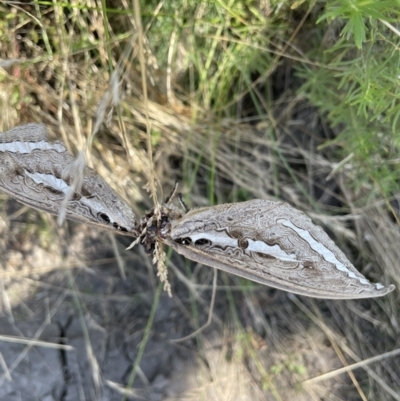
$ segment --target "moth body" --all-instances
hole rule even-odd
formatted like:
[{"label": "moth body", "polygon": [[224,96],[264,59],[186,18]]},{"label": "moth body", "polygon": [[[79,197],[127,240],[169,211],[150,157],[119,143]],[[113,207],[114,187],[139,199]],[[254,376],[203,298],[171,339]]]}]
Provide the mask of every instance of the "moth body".
[{"label": "moth body", "polygon": [[[186,213],[170,204],[174,192],[163,206],[159,205],[137,221],[129,205],[91,168],[77,169],[71,156],[62,142],[49,142],[44,125],[28,124],[13,129],[0,135],[0,189],[24,204],[55,214],[64,208],[66,217],[73,220],[98,226],[125,235],[136,237],[135,243],[140,242],[148,253],[155,253],[157,241],[166,244],[190,259],[269,286],[299,294],[320,298],[343,299],[375,297],[384,295],[393,290],[395,286],[370,283],[352,264],[321,228],[313,224],[305,214],[285,203],[265,200],[259,200],[194,209]],[[77,181],[82,183],[79,187]]]}]

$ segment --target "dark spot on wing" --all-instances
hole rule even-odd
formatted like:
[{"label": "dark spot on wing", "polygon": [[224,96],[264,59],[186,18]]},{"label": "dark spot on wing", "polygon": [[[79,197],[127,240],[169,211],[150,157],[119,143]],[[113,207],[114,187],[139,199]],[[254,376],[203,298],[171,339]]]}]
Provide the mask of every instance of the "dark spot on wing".
[{"label": "dark spot on wing", "polygon": [[129,232],[125,227],[121,226],[116,223],[113,223],[113,227],[120,231],[125,232]]},{"label": "dark spot on wing", "polygon": [[206,239],[199,239],[195,241],[195,246],[211,245],[213,243],[210,240]]},{"label": "dark spot on wing", "polygon": [[191,245],[192,241],[189,237],[184,237],[186,238],[179,238],[174,241],[176,242],[183,245]]},{"label": "dark spot on wing", "polygon": [[242,249],[247,249],[249,245],[249,244],[248,240],[244,238],[240,238],[239,240],[238,238],[238,246]]},{"label": "dark spot on wing", "polygon": [[105,214],[103,213],[99,213],[99,215],[98,215],[100,219],[102,219],[104,222],[109,224],[111,221],[109,217]]},{"label": "dark spot on wing", "polygon": [[98,216],[106,225],[108,225],[112,224],[112,228],[113,226],[117,231],[128,232],[129,232],[125,227],[121,226],[117,223],[115,222],[111,223],[111,221],[107,214],[103,213],[99,213]]}]

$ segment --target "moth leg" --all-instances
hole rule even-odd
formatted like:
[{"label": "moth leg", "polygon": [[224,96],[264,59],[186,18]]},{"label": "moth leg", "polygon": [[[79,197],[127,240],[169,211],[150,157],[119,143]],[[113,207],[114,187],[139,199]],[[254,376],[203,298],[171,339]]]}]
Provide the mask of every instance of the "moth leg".
[{"label": "moth leg", "polygon": [[173,189],[169,196],[166,198],[165,203],[166,204],[168,205],[174,198],[176,195],[177,190],[178,186],[178,181],[175,181],[175,184]]},{"label": "moth leg", "polygon": [[182,193],[178,193],[178,195],[177,195],[179,200],[182,207],[185,211],[185,213],[188,213],[190,210],[187,206],[183,200],[182,195]]}]

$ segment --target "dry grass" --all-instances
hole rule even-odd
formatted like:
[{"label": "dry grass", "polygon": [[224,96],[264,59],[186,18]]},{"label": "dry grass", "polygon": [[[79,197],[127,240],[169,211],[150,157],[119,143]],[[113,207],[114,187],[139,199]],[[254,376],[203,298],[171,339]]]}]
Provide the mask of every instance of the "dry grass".
[{"label": "dry grass", "polygon": [[[398,349],[398,317],[397,292],[376,300],[324,302],[279,292],[219,273],[216,303],[211,326],[182,344],[168,341],[190,334],[207,321],[213,276],[211,269],[197,266],[172,254],[169,277],[173,296],[171,300],[162,292],[150,259],[139,248],[127,253],[125,237],[115,242],[95,230],[80,226],[58,229],[53,218],[24,208],[10,200],[3,204],[1,217],[0,334],[26,339],[27,344],[10,347],[0,339],[0,393],[5,400],[17,395],[27,400],[40,398],[51,391],[61,399],[85,399],[248,400],[387,400],[400,399],[400,379],[397,356],[384,354]],[[314,107],[290,89],[291,75],[283,79],[274,101],[253,104],[246,91],[234,93],[231,99],[242,119],[221,106],[219,112],[193,89],[193,80],[185,87],[181,76],[193,74],[189,55],[192,36],[178,35],[174,29],[157,44],[148,39],[163,5],[145,20],[143,36],[138,34],[134,13],[121,1],[123,12],[106,17],[97,2],[86,2],[67,9],[56,3],[43,7],[0,2],[0,11],[15,16],[3,21],[2,30],[9,40],[1,42],[0,59],[14,62],[2,65],[0,95],[2,131],[25,122],[44,122],[53,138],[61,138],[73,152],[83,148],[92,134],[96,134],[88,156],[89,162],[130,204],[138,217],[154,202],[142,187],[155,178],[158,198],[164,198],[178,179],[190,207],[256,198],[284,200],[307,213],[333,236],[344,251],[371,280],[400,285],[398,270],[400,233],[388,207],[397,208],[395,198],[391,204],[379,198],[368,199],[371,187],[361,184],[355,191],[352,159],[341,166],[335,146],[318,147],[336,136]],[[289,64],[289,58],[275,59],[267,75],[281,76]],[[317,381],[319,375],[366,360],[354,369]],[[58,346],[58,351],[42,351],[40,340]],[[271,82],[261,80],[253,87],[260,93]],[[146,97],[143,92],[143,65],[147,80]],[[148,151],[152,147],[153,167]]]}]

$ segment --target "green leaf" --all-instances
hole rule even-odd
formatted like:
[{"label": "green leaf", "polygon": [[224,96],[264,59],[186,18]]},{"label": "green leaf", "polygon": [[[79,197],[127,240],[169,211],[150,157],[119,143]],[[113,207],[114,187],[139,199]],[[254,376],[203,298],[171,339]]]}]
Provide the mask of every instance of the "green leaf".
[{"label": "green leaf", "polygon": [[366,38],[364,19],[362,17],[360,13],[356,12],[354,12],[352,17],[355,43],[358,49],[361,49],[362,45]]}]

